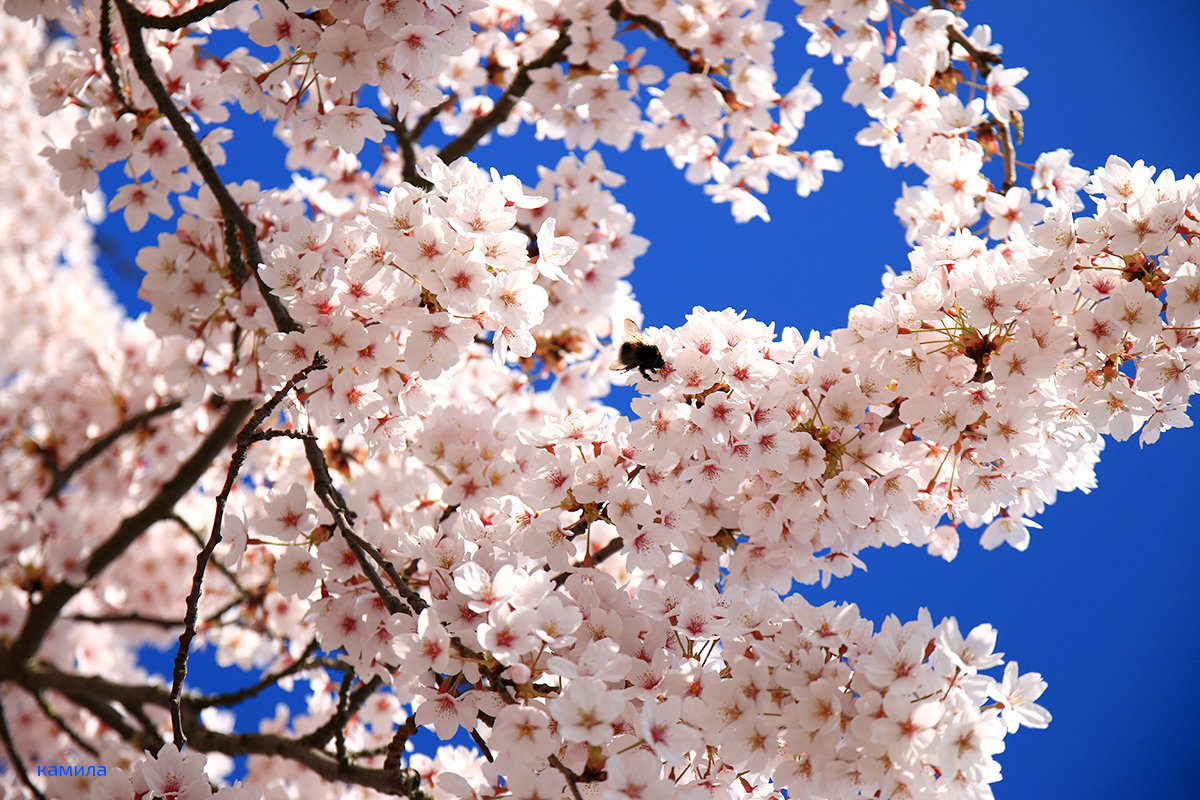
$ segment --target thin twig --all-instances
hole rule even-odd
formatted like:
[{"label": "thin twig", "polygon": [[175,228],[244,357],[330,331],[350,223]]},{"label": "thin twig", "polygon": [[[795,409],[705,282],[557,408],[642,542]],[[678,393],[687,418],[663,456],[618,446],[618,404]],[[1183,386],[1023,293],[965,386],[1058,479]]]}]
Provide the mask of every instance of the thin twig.
[{"label": "thin twig", "polygon": [[136,113],[124,91],[113,57],[114,48],[111,31],[112,0],[102,0],[99,36],[99,41],[104,69],[110,83],[115,98],[126,112]]},{"label": "thin twig", "polygon": [[16,772],[21,780],[38,800],[46,800],[46,797],[33,782],[26,769],[23,761],[18,754],[14,743],[9,731],[3,707],[0,705],[0,737],[8,754],[9,763]]},{"label": "thin twig", "polygon": [[97,758],[101,755],[97,748],[74,731],[50,704],[43,691],[34,692],[36,700],[44,715],[51,721],[84,751]]},{"label": "thin twig", "polygon": [[65,467],[57,472],[51,486],[46,493],[46,499],[55,499],[77,471],[98,457],[121,437],[145,424],[156,417],[174,412],[182,406],[182,402],[175,400],[146,410],[123,421],[108,433],[96,440]]},{"label": "thin twig", "polygon": [[[331,738],[337,735],[338,731],[344,729],[349,720],[365,703],[382,684],[382,680],[377,674],[369,681],[360,685],[356,690],[349,695],[344,704],[340,702],[337,711],[326,723],[316,730],[300,739],[305,744],[318,748],[323,748]],[[343,686],[347,679],[353,679],[354,674],[351,670],[343,678]]]},{"label": "thin twig", "polygon": [[560,772],[566,778],[569,789],[576,800],[583,800],[578,788],[577,783],[578,777],[555,755],[550,755],[548,759],[548,763]]},{"label": "thin twig", "polygon": [[[1001,64],[1002,60],[999,55],[978,49],[959,29],[952,25],[947,25],[947,33],[950,41],[962,47],[979,71],[980,76],[986,81],[993,66]],[[1004,163],[1004,179],[1001,194],[1017,185],[1016,170],[1016,158],[1009,126],[1000,120],[992,120],[999,133]],[[945,10],[944,4],[939,0],[930,0],[930,5],[938,9]]]},{"label": "thin twig", "polygon": [[[356,535],[350,525],[350,519],[353,515],[341,494],[333,483],[324,454],[314,438],[304,440],[306,457],[314,477],[314,490],[334,519],[335,524],[358,561],[364,573],[391,614],[403,614],[411,616],[414,609],[418,614],[426,605],[421,597],[409,588],[403,579],[371,544]],[[368,559],[373,559],[383,567],[398,590],[404,594],[408,607],[388,590],[378,572]]]},{"label": "thin twig", "polygon": [[561,27],[557,40],[542,56],[520,67],[510,84],[489,112],[473,121],[463,133],[440,150],[438,156],[443,162],[448,164],[471,151],[482,138],[505,121],[518,101],[533,84],[529,72],[552,65],[562,58],[571,41],[568,34],[569,22]]},{"label": "thin twig", "polygon": [[[620,551],[623,547],[624,543],[621,537],[616,537],[593,555],[589,554],[584,556],[584,563],[575,566],[579,567],[587,565],[587,563],[590,559],[592,565],[598,564]],[[570,575],[570,571],[565,571],[556,575],[551,581],[560,589]]]},{"label": "thin twig", "polygon": [[[301,327],[291,316],[263,280],[257,267],[264,262],[257,241],[257,228],[230,193],[188,122],[177,106],[156,71],[142,36],[143,15],[126,0],[113,0],[116,4],[126,31],[132,61],[136,72],[154,99],[159,110],[168,120],[219,205],[227,227],[235,228],[239,237],[235,238],[226,233],[226,248],[233,270],[245,253],[245,272],[253,278],[278,330],[284,332],[300,331]],[[239,238],[241,247],[234,246]]]},{"label": "thin twig", "polygon": [[263,691],[277,684],[281,680],[303,670],[315,666],[307,660],[317,651],[319,644],[315,637],[296,660],[276,673],[265,676],[255,683],[242,689],[217,695],[206,696],[195,700],[196,707],[201,708],[218,706],[223,707],[236,705],[257,695]]},{"label": "thin twig", "polygon": [[196,558],[196,568],[193,575],[191,590],[187,599],[187,610],[174,663],[172,690],[172,724],[175,747],[182,749],[185,743],[179,700],[187,670],[187,662],[190,645],[196,634],[199,601],[202,591],[205,572],[212,555],[222,538],[221,533],[226,503],[258,429],[292,390],[313,371],[324,369],[327,361],[318,353],[311,363],[296,373],[270,398],[251,415],[237,435],[237,445],[231,458],[223,488],[215,500],[214,519],[209,539]]}]

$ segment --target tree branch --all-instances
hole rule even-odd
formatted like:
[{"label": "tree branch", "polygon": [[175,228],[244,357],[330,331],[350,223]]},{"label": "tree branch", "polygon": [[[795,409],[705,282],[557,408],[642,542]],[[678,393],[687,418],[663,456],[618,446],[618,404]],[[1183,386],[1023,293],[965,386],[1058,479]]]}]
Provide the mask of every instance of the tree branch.
[{"label": "tree branch", "polygon": [[531,71],[549,66],[561,59],[571,42],[568,32],[569,22],[562,26],[557,40],[543,55],[531,62],[520,67],[509,85],[489,113],[477,119],[459,136],[441,149],[438,155],[441,160],[448,164],[472,150],[482,138],[505,121],[519,100],[533,83],[529,75]]},{"label": "tree branch", "polygon": [[[986,81],[991,71],[992,66],[1002,63],[1001,57],[994,53],[979,50],[961,31],[952,25],[947,25],[947,33],[951,42],[960,46],[976,66],[981,77]],[[1017,184],[1016,171],[1016,160],[1010,127],[1000,120],[992,120],[999,132],[1005,167],[1004,172],[1005,176],[1001,192],[1002,194]],[[937,9],[946,10],[942,0],[930,0],[930,4]]]},{"label": "tree branch", "polygon": [[[237,430],[254,408],[251,400],[241,400],[231,403],[225,414],[192,455],[177,472],[140,511],[122,521],[113,534],[93,551],[85,566],[86,584],[128,549],[131,544],[154,523],[169,517],[175,505],[191,488],[234,437]],[[0,647],[0,679],[21,662],[33,656],[46,633],[65,605],[84,587],[65,580],[50,587],[39,602],[31,607],[21,631],[6,652]]]},{"label": "tree branch", "polygon": [[74,475],[78,471],[100,455],[118,439],[158,416],[171,413],[183,406],[181,401],[170,401],[162,405],[147,410],[125,420],[108,433],[96,440],[65,467],[56,473],[54,480],[46,495],[46,499],[55,499]]},{"label": "tree branch", "polygon": [[216,14],[239,0],[211,0],[192,9],[173,16],[162,17],[149,15],[134,8],[139,27],[175,31],[196,23]]},{"label": "tree branch", "polygon": [[30,777],[21,758],[17,752],[14,742],[9,731],[3,707],[0,705],[0,739],[3,743],[11,766],[17,773],[22,783],[24,783],[37,800],[46,800],[45,796],[33,782]]},{"label": "tree branch", "polygon": [[[202,147],[195,133],[157,74],[142,36],[141,13],[132,7],[127,0],[113,0],[116,4],[124,25],[135,70],[154,99],[159,110],[169,121],[220,207],[226,224],[226,249],[229,255],[231,272],[239,285],[252,276],[278,330],[285,332],[298,331],[302,328],[290,315],[260,276],[258,267],[264,262],[258,244],[256,227],[232,196]],[[236,246],[235,238],[228,233],[232,227],[240,235],[240,248]]]},{"label": "tree branch", "polygon": [[124,91],[113,57],[114,47],[111,32],[111,22],[112,0],[102,0],[99,34],[99,41],[104,69],[110,83],[115,98],[126,112],[136,113]]},{"label": "tree branch", "polygon": [[233,706],[251,698],[274,685],[284,678],[313,666],[308,660],[318,650],[318,641],[315,637],[295,661],[278,672],[264,677],[250,686],[237,691],[192,699],[197,708],[204,708],[218,706]]},{"label": "tree branch", "polygon": [[[264,755],[287,758],[311,770],[327,781],[344,781],[392,795],[418,799],[427,797],[412,780],[382,769],[340,764],[333,755],[299,740],[275,734],[227,734],[211,731],[201,723],[195,697],[185,695],[181,699],[183,728],[190,746],[198,750],[223,753],[231,756]],[[169,709],[171,702],[170,693],[164,687],[120,684],[97,676],[80,676],[62,672],[53,666],[39,662],[26,664],[11,678],[30,690],[51,689],[95,714],[127,740],[137,743],[139,732],[121,720],[112,708],[104,704],[115,702],[130,708],[151,705]],[[359,690],[375,683],[376,679]]]},{"label": "tree branch", "polygon": [[[420,613],[426,605],[423,599],[409,587],[403,579],[372,545],[356,535],[351,527],[349,518],[352,514],[339,491],[333,483],[324,455],[314,438],[304,440],[305,453],[314,477],[314,488],[319,498],[333,517],[337,528],[356,557],[364,573],[390,613],[412,615],[413,611]],[[408,603],[407,607],[387,589],[378,572],[368,560],[368,555],[382,566],[395,586],[404,596]]]},{"label": "tree branch", "polygon": [[188,652],[195,635],[199,601],[207,565],[220,541],[225,507],[250,447],[254,443],[256,431],[290,392],[313,371],[324,369],[327,363],[324,357],[318,353],[310,364],[299,371],[282,387],[253,413],[238,433],[236,439],[237,444],[226,473],[224,486],[216,498],[213,524],[208,541],[197,555],[191,590],[187,599],[187,610],[174,663],[171,697],[174,744],[181,750],[185,743],[179,705],[183,682],[186,676]]}]

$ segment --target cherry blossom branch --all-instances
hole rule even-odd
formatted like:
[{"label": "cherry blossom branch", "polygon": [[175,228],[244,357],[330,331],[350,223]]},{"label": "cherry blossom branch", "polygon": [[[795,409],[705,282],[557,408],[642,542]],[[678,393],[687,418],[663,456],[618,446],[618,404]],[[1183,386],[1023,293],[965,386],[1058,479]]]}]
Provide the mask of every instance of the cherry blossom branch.
[{"label": "cherry blossom branch", "polygon": [[227,228],[236,227],[242,247],[231,246],[233,237],[226,233],[226,247],[230,260],[231,273],[239,286],[252,276],[265,303],[278,329],[283,332],[300,331],[300,327],[262,279],[258,269],[263,262],[257,239],[257,228],[233,197],[201,145],[199,140],[159,77],[143,40],[139,12],[125,0],[113,0],[117,5],[129,41],[130,55],[136,72],[154,99],[159,110],[169,121],[220,207]]},{"label": "cherry blossom branch", "polygon": [[670,36],[659,21],[641,14],[636,14],[623,7],[618,0],[614,0],[607,8],[610,15],[615,21],[626,21],[634,24],[666,44],[684,63],[689,73],[708,77],[709,81],[728,106],[732,107],[741,105],[731,88],[717,80],[710,63],[697,51],[691,50],[681,45]]},{"label": "cherry blossom branch", "polygon": [[45,496],[49,500],[55,499],[74,475],[78,471],[100,455],[117,440],[126,434],[138,428],[156,417],[174,412],[183,406],[181,401],[171,401],[142,412],[123,421],[108,433],[96,440],[65,467],[56,473],[53,481]]},{"label": "cherry blossom branch", "polygon": [[[201,721],[194,697],[186,695],[181,698],[183,728],[190,746],[203,751],[223,753],[230,756],[257,755],[277,756],[293,761],[309,769],[327,781],[345,781],[388,794],[422,800],[428,800],[428,795],[414,790],[413,782],[386,770],[338,763],[332,754],[314,748],[303,741],[275,734],[250,733],[228,734],[211,731]],[[83,676],[62,672],[52,665],[38,662],[23,665],[13,678],[27,689],[51,689],[95,714],[132,744],[138,744],[139,732],[123,721],[108,703],[115,702],[127,708],[149,705],[169,709],[171,704],[170,694],[165,688],[151,685],[130,685],[117,683],[98,676]]]},{"label": "cherry blossom branch", "polygon": [[[407,585],[407,581],[402,577],[388,559],[371,543],[356,534],[351,530],[343,530],[343,534],[351,545],[361,548],[384,572],[411,608],[419,613],[429,606],[424,599]],[[401,607],[400,613],[409,614],[408,610]]]},{"label": "cherry blossom branch", "polygon": [[105,72],[111,85],[114,96],[126,112],[136,113],[124,91],[113,58],[114,45],[112,40],[111,27],[112,0],[102,0],[99,36],[100,49]]},{"label": "cherry blossom branch", "polygon": [[141,624],[167,628],[181,626],[183,622],[177,619],[151,617],[135,613],[129,613],[120,615],[104,616],[81,614],[68,615],[63,618],[73,621],[84,622],[96,624],[119,624],[123,623],[134,624]]},{"label": "cherry blossom branch", "polygon": [[24,764],[17,751],[9,730],[4,709],[0,705],[0,739],[3,743],[8,756],[9,763],[16,771],[21,780],[38,800],[46,800],[45,796],[33,782],[29,776]]},{"label": "cherry blossom branch", "polygon": [[196,568],[193,576],[191,590],[187,599],[187,609],[175,659],[171,695],[174,745],[181,750],[185,743],[179,704],[183,683],[187,670],[187,662],[190,645],[195,636],[199,602],[207,565],[222,538],[221,531],[226,503],[250,448],[258,440],[257,430],[291,391],[311,373],[325,368],[328,362],[318,353],[309,364],[294,375],[270,398],[251,415],[237,435],[235,450],[231,458],[222,490],[215,499],[214,519],[209,539],[196,558]]},{"label": "cherry blossom branch", "polygon": [[[708,66],[706,61],[700,53],[689,49],[676,42],[666,31],[660,22],[647,16],[634,13],[623,7],[619,0],[615,0],[607,6],[608,13],[616,22],[624,21],[632,23],[666,44],[686,65],[689,73],[700,74],[704,72]],[[727,91],[728,87],[718,86],[720,91]]]},{"label": "cherry blossom branch", "polygon": [[[341,494],[333,483],[324,454],[315,440],[310,438],[304,441],[306,457],[314,476],[314,488],[322,502],[335,520],[335,524],[358,561],[366,576],[390,613],[412,615],[412,609],[419,613],[426,605],[423,599],[413,591],[376,548],[355,534],[350,525],[350,519],[353,515]],[[382,567],[408,603],[407,607],[388,590],[378,572],[370,563],[368,556]]]},{"label": "cherry blossom branch", "polygon": [[552,754],[548,759],[548,763],[563,775],[572,794],[576,800],[583,800],[577,785],[578,776],[567,767],[557,756]]},{"label": "cherry blossom branch", "polygon": [[390,128],[393,132],[401,151],[402,159],[402,174],[405,181],[423,190],[427,191],[433,188],[431,183],[416,172],[415,142],[419,141],[428,127],[440,113],[452,106],[458,99],[457,93],[451,91],[441,102],[427,110],[417,121],[411,129],[407,129],[399,119],[397,107],[393,106],[391,114],[386,117],[379,115],[380,122]]},{"label": "cherry blossom branch", "polygon": [[345,737],[345,725],[349,718],[349,692],[354,680],[354,671],[348,671],[343,675],[338,694],[338,706],[335,718],[338,722],[334,730],[335,752],[339,764],[348,765]]},{"label": "cherry blossom branch", "polygon": [[[577,568],[595,566],[622,550],[624,543],[622,537],[618,536],[611,540],[602,548],[594,554],[586,554],[582,562],[573,566]],[[556,587],[560,588],[570,576],[570,571],[564,571],[557,574],[552,580]]]},{"label": "cherry blossom branch", "polygon": [[94,757],[100,757],[100,751],[93,745],[78,734],[50,704],[44,692],[36,690],[33,694],[43,714],[49,719],[80,748]]},{"label": "cherry blossom branch", "polygon": [[[962,47],[979,70],[980,76],[986,80],[993,64],[997,65],[1002,62],[1001,57],[994,53],[979,50],[961,31],[952,25],[947,25],[947,31],[950,41]],[[998,130],[1005,167],[1005,175],[1001,194],[1005,193],[1017,184],[1015,151],[1013,145],[1011,132],[1007,124],[999,120],[992,120]],[[941,10],[946,10],[942,0],[930,0],[931,6]]]},{"label": "cherry blossom branch", "polygon": [[518,101],[533,84],[529,75],[531,71],[547,67],[559,61],[571,43],[568,32],[570,25],[569,21],[561,27],[557,40],[542,56],[520,67],[510,84],[487,114],[478,118],[457,138],[439,150],[438,156],[444,163],[448,164],[471,151],[481,139],[507,119]]},{"label": "cherry blossom branch", "polygon": [[49,587],[40,601],[31,607],[21,631],[8,649],[0,648],[0,679],[18,664],[32,657],[50,627],[68,601],[127,549],[133,542],[153,524],[169,517],[176,503],[187,493],[220,453],[234,438],[238,429],[253,410],[252,400],[239,400],[230,404],[226,412],[191,456],[176,473],[140,511],[124,519],[113,534],[93,551],[84,567],[85,581],[83,585],[76,585],[65,580]]},{"label": "cherry blossom branch", "polygon": [[1005,176],[1001,194],[1017,185],[1015,149],[1013,145],[1011,132],[1009,126],[1001,121],[994,119],[994,123],[999,131],[1002,151],[1005,165]]},{"label": "cherry blossom branch", "polygon": [[237,2],[239,0],[211,0],[187,11],[173,16],[161,17],[147,14],[135,8],[134,10],[139,27],[176,31],[214,15]]},{"label": "cherry blossom branch", "polygon": [[[317,748],[323,748],[328,741],[342,731],[349,720],[366,702],[374,692],[382,686],[382,680],[377,674],[369,681],[362,684],[342,702],[340,690],[338,708],[328,721],[316,730],[301,738],[301,742]],[[350,669],[343,677],[342,686],[347,686],[347,681],[353,681],[356,673]]]},{"label": "cherry blossom branch", "polygon": [[[232,606],[237,606],[251,594],[241,583],[236,573],[219,560],[216,564],[218,569],[238,592],[238,596]],[[181,527],[196,543],[202,550],[205,545],[206,541],[201,534],[190,525],[178,513],[173,513],[168,517]],[[224,608],[217,615],[218,617],[230,609]],[[177,620],[175,624],[179,625],[183,624],[182,620]]]},{"label": "cherry blossom branch", "polygon": [[194,704],[199,708],[234,706],[257,695],[276,684],[281,680],[313,666],[308,659],[317,651],[319,644],[315,637],[295,661],[278,672],[267,675],[250,686],[238,690],[217,695],[212,695],[194,699]]}]

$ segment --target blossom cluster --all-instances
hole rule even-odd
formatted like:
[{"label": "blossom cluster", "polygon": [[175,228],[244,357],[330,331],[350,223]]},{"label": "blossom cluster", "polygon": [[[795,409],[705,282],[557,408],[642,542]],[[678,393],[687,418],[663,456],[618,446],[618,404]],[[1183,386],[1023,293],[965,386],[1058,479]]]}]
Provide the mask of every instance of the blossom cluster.
[{"label": "blossom cluster", "polygon": [[[4,319],[0,411],[0,645],[22,647],[53,596],[71,596],[31,649],[37,668],[0,658],[4,715],[23,731],[14,757],[30,762],[74,759],[80,730],[119,768],[92,796],[251,797],[252,789],[210,789],[198,754],[168,744],[141,762],[139,741],[170,730],[165,693],[134,665],[139,645],[174,640],[206,531],[224,532],[197,604],[197,639],[228,663],[309,687],[306,708],[263,722],[245,779],[267,798],[381,797],[331,778],[356,772],[393,789],[409,776],[434,797],[547,797],[990,796],[1006,734],[1047,724],[1040,676],[1003,661],[990,625],[962,634],[955,620],[865,621],[852,604],[811,605],[791,588],[849,574],[868,548],[912,544],[953,559],[961,526],[984,527],[983,544],[1025,547],[1034,515],[1060,491],[1090,487],[1104,435],[1152,442],[1163,429],[1184,425],[1200,352],[1200,191],[1195,180],[1114,158],[1088,176],[1061,150],[1038,158],[1031,187],[994,192],[982,173],[991,135],[1019,126],[1021,70],[990,67],[987,98],[964,102],[948,90],[956,58],[999,52],[987,32],[936,8],[908,16],[892,63],[883,3],[810,3],[800,15],[814,54],[849,60],[847,100],[865,107],[885,161],[918,165],[929,177],[896,206],[916,248],[873,305],[851,309],[847,326],[822,337],[698,307],[681,326],[646,331],[665,366],[634,378],[641,394],[627,418],[604,406],[618,321],[642,316],[626,279],[646,244],[613,193],[622,182],[594,152],[541,169],[535,186],[451,155],[493,131],[509,135],[523,123],[571,145],[657,146],[741,218],[766,215],[755,195],[773,173],[810,192],[837,163],[830,154],[791,151],[805,114],[820,98],[806,81],[780,96],[770,64],[780,30],[756,4],[623,3],[232,2],[190,25],[157,27],[146,20],[185,13],[168,3],[8,1],[9,14],[57,21],[72,42],[42,49],[39,30],[2,16],[4,160],[25,178],[0,217],[9,242],[0,276],[16,311]],[[86,220],[101,169],[120,164],[131,181],[109,203],[137,230],[155,213],[172,226],[138,254],[149,315],[122,320],[91,265]],[[309,171],[280,188],[215,179],[232,104],[276,123],[290,169]],[[227,436],[192,474],[185,469],[242,406],[262,408],[263,438]],[[415,754],[405,732],[423,725],[445,740],[469,730],[479,746]],[[683,63],[670,77],[624,40],[641,29]],[[106,553],[188,473],[192,483],[110,561]],[[369,170],[358,155],[390,127],[398,145]],[[216,55],[206,46],[236,29],[261,49]],[[436,121],[452,143],[434,151],[420,137]],[[65,697],[52,714],[40,703],[48,686]],[[196,724],[227,732],[229,719],[209,713]],[[991,242],[965,230],[988,214]],[[72,694],[72,676],[105,678]]]}]

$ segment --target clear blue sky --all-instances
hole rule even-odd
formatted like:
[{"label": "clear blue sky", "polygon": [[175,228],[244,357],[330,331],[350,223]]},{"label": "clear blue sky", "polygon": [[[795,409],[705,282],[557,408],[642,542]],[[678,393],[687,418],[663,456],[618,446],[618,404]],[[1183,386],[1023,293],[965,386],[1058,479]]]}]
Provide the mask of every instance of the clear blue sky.
[{"label": "clear blue sky", "polygon": [[[1197,797],[1194,774],[1200,690],[1194,677],[1200,654],[1196,620],[1200,614],[1200,496],[1196,479],[1200,432],[1171,430],[1153,447],[1110,443],[1099,467],[1099,488],[1088,495],[1069,493],[1043,515],[1027,552],[981,550],[972,532],[965,532],[958,560],[949,564],[911,548],[864,553],[870,571],[835,583],[827,590],[805,589],[812,602],[853,601],[877,624],[890,612],[909,620],[924,605],[935,617],[956,616],[963,631],[985,621],[1000,629],[998,647],[1028,671],[1040,671],[1051,686],[1040,701],[1055,717],[1047,731],[1023,730],[1007,738],[1008,750],[999,757],[1005,779],[993,787],[998,799]],[[735,226],[725,206],[713,206],[657,153],[603,151],[608,165],[630,179],[616,194],[637,216],[636,232],[652,241],[632,278],[649,325],[679,325],[693,305],[744,310],[757,319],[826,332],[843,324],[849,307],[875,298],[884,264],[904,268],[907,249],[891,208],[904,175],[883,168],[875,152],[852,143],[865,117],[840,103],[844,79],[828,62],[818,62],[814,80],[827,102],[811,114],[799,147],[831,149],[847,163],[844,173],[828,175],[824,190],[805,200],[788,186],[776,185],[767,200],[774,221]],[[1076,0],[976,0],[967,5],[968,21],[992,25],[994,40],[1004,44],[1004,64],[1031,70],[1021,87],[1031,99],[1020,158],[1031,162],[1040,152],[1066,146],[1075,152],[1074,164],[1091,170],[1113,153],[1186,174],[1200,171],[1200,99],[1194,58],[1200,37],[1200,4],[1189,2],[1138,4]],[[477,150],[474,159],[533,182],[537,160],[553,163],[563,152],[558,144],[535,144],[530,137]],[[777,55],[782,85],[790,85],[808,65],[803,34],[790,25]],[[249,177],[258,155],[232,148],[228,176]],[[119,217],[104,227],[132,257],[137,240],[121,235]],[[795,5],[779,2],[770,15],[783,22],[795,12]],[[278,172],[263,177],[264,184],[287,179]]]}]

